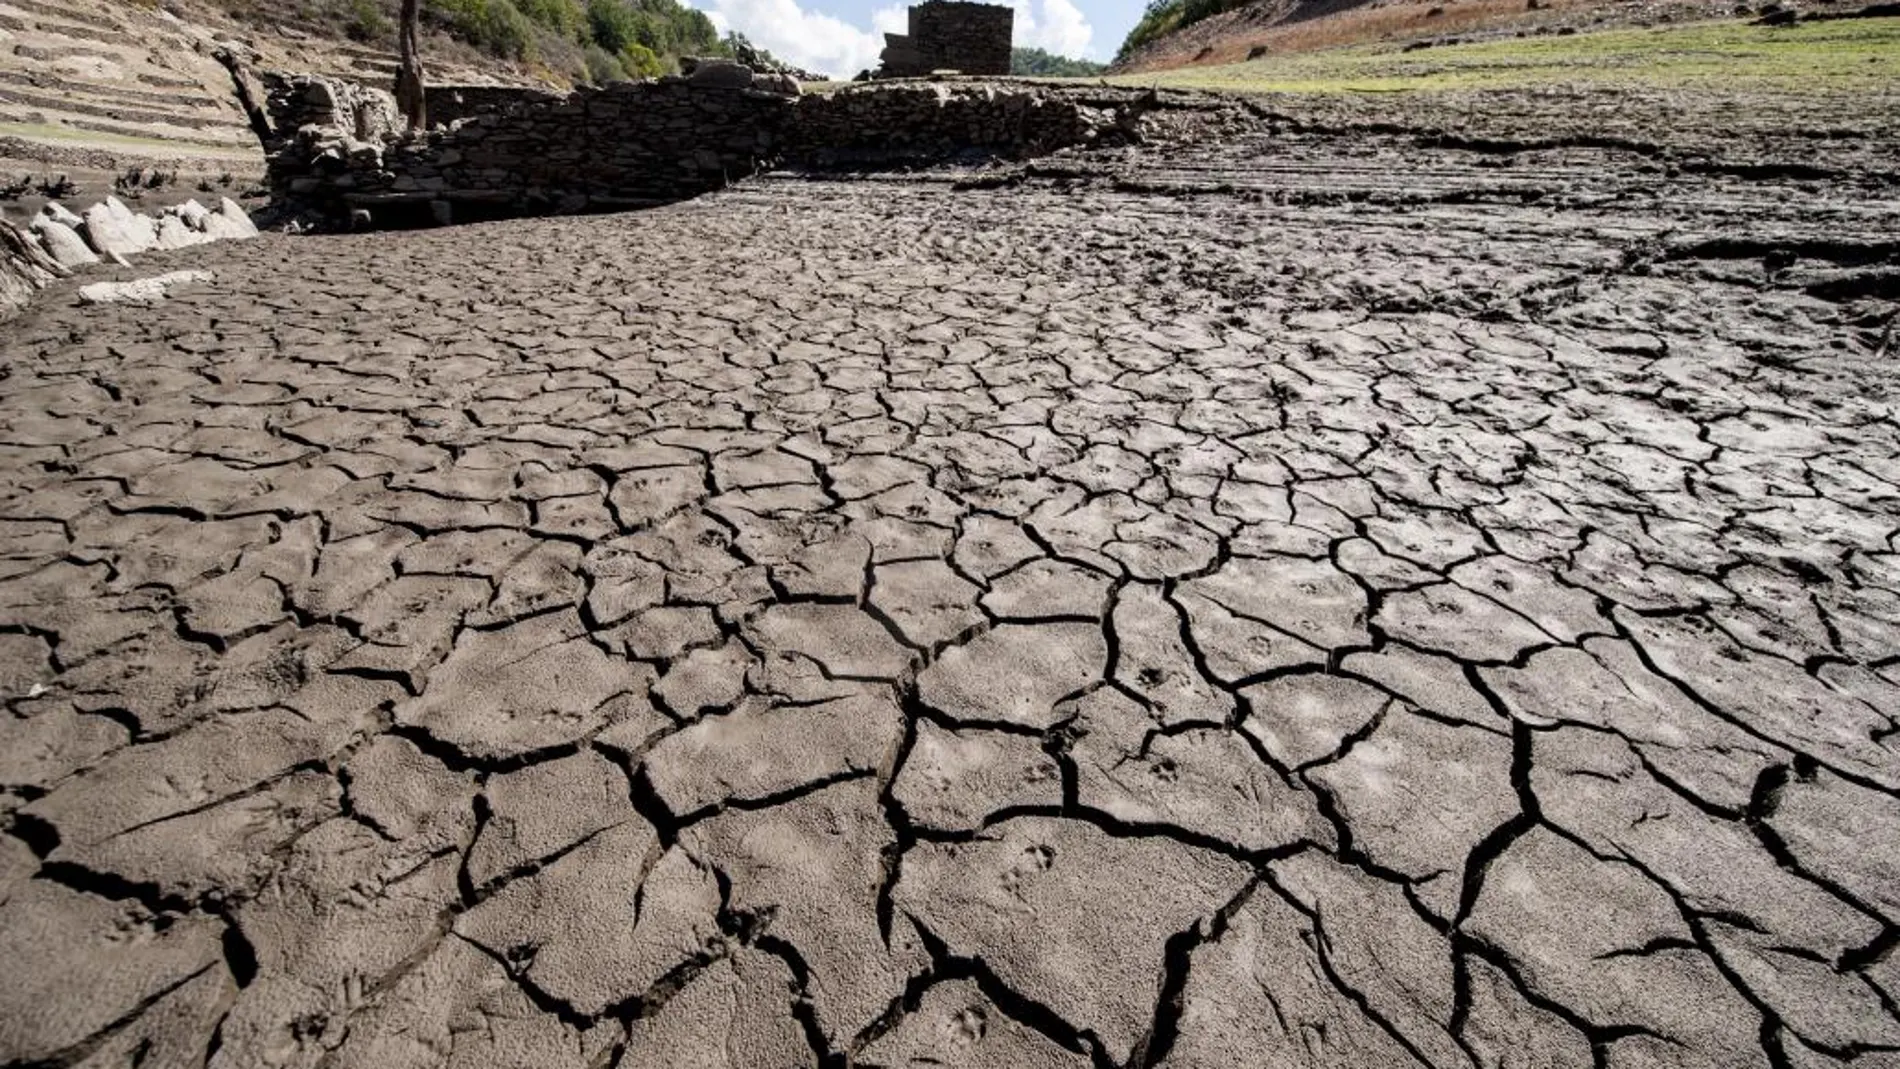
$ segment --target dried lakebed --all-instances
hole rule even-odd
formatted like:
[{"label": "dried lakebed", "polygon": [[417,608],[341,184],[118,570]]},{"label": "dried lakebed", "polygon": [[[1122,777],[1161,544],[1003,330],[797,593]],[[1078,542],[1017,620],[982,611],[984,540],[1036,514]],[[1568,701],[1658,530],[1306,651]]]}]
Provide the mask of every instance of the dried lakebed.
[{"label": "dried lakebed", "polygon": [[1896,416],[1892,142],[1780,136],[1709,108],[1656,129],[1732,143],[1729,155],[1674,159],[1623,141],[1339,129],[1283,116],[1223,144],[1055,158],[1003,173],[762,180],[652,213],[338,238],[270,237],[157,258],[214,273],[153,307],[74,308],[65,282],[8,328],[0,390],[0,786],[0,1063],[69,1066],[1611,1066],[1892,1066],[1900,1049],[1900,420]]}]

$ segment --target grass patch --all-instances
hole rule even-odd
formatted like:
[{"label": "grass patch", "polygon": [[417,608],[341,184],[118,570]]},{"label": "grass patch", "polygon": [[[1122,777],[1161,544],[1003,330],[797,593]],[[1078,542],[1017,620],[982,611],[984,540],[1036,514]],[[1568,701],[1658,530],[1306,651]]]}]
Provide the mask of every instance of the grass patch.
[{"label": "grass patch", "polygon": [[1803,23],[1788,27],[1758,27],[1735,21],[1504,39],[1402,52],[1396,45],[1362,45],[1315,52],[1268,56],[1251,61],[1112,76],[1109,81],[1122,85],[1283,92],[1381,92],[1511,87],[1537,84],[1694,86],[1705,85],[1826,91],[1900,86],[1900,17]]}]

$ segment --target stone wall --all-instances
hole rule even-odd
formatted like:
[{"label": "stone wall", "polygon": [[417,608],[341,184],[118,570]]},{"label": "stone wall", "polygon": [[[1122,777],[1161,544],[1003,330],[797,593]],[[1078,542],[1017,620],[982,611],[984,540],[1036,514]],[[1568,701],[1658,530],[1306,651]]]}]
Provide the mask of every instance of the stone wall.
[{"label": "stone wall", "polygon": [[1014,15],[1012,7],[958,0],[929,0],[908,9],[908,35],[886,34],[886,47],[881,57],[880,77],[921,77],[940,70],[953,70],[968,75],[1006,75],[1010,73]]},{"label": "stone wall", "polygon": [[1088,142],[1120,128],[1116,100],[1085,100],[1040,87],[973,82],[938,82],[856,86],[829,94],[794,97],[759,91],[726,67],[651,82],[619,83],[555,98],[522,101],[512,107],[407,138],[384,128],[381,107],[303,78],[272,78],[271,107],[279,136],[270,153],[270,179],[278,212],[324,228],[425,225],[490,218],[638,208],[697,196],[770,165],[871,167],[934,161],[969,152],[1017,159]]},{"label": "stone wall", "polygon": [[426,112],[430,125],[445,126],[464,119],[504,112],[522,103],[535,102],[547,103],[561,95],[545,89],[488,85],[427,85],[425,89]]}]

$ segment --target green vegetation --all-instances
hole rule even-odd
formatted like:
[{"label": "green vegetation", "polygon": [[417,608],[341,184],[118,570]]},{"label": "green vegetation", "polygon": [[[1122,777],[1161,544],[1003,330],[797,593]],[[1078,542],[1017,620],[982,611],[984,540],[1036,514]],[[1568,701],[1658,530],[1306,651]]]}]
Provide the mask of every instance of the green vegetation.
[{"label": "green vegetation", "polygon": [[1249,62],[1125,75],[1110,79],[1121,84],[1279,92],[1378,92],[1505,87],[1538,84],[1744,85],[1807,91],[1848,91],[1900,86],[1900,17],[1800,23],[1790,27],[1759,27],[1732,21],[1684,26],[1514,38],[1405,51],[1389,44],[1355,46],[1323,51],[1273,55]]},{"label": "green vegetation", "polygon": [[423,6],[424,18],[500,58],[521,61],[539,58],[536,24],[509,0],[429,0]]},{"label": "green vegetation", "polygon": [[346,26],[346,32],[351,39],[361,42],[374,41],[390,36],[393,32],[393,24],[374,0],[349,0],[349,19]]},{"label": "green vegetation", "polygon": [[[731,56],[732,50],[705,14],[675,0],[422,0],[424,28],[442,32],[486,55],[537,68],[550,77],[596,83],[627,78],[654,76],[676,70],[680,56]],[[325,26],[334,33],[379,48],[394,50],[399,0],[291,0],[270,13]],[[240,18],[260,13],[258,0],[219,0],[221,6]],[[425,44],[425,65],[430,58]]]},{"label": "green vegetation", "polygon": [[1056,77],[1091,77],[1101,74],[1105,69],[1105,65],[1085,60],[1056,55],[1039,48],[1017,48],[1012,49],[1010,74],[1017,76]]},{"label": "green vegetation", "polygon": [[1142,45],[1199,21],[1244,5],[1249,0],[1149,0],[1141,18],[1125,39],[1116,55],[1116,60],[1120,61]]}]

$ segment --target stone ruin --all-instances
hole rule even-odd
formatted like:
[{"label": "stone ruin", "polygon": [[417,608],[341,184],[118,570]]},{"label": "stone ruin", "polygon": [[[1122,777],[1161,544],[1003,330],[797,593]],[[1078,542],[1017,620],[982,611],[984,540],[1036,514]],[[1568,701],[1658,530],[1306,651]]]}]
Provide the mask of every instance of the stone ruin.
[{"label": "stone ruin", "polygon": [[1004,6],[955,0],[929,0],[908,9],[908,34],[887,34],[877,78],[919,77],[946,70],[972,75],[1006,75],[1010,73],[1013,29],[1013,8]]},{"label": "stone ruin", "polygon": [[1107,139],[1127,140],[1150,101],[1143,92],[1099,87],[1075,90],[963,80],[859,86],[814,96],[781,91],[780,80],[729,62],[702,62],[690,75],[580,89],[564,96],[523,93],[511,102],[412,137],[401,134],[389,93],[313,75],[265,75],[274,135],[266,151],[274,212],[319,229],[378,229],[525,216],[623,210],[659,205],[709,192],[768,166],[870,168],[925,164],[966,156],[1024,158]]}]

